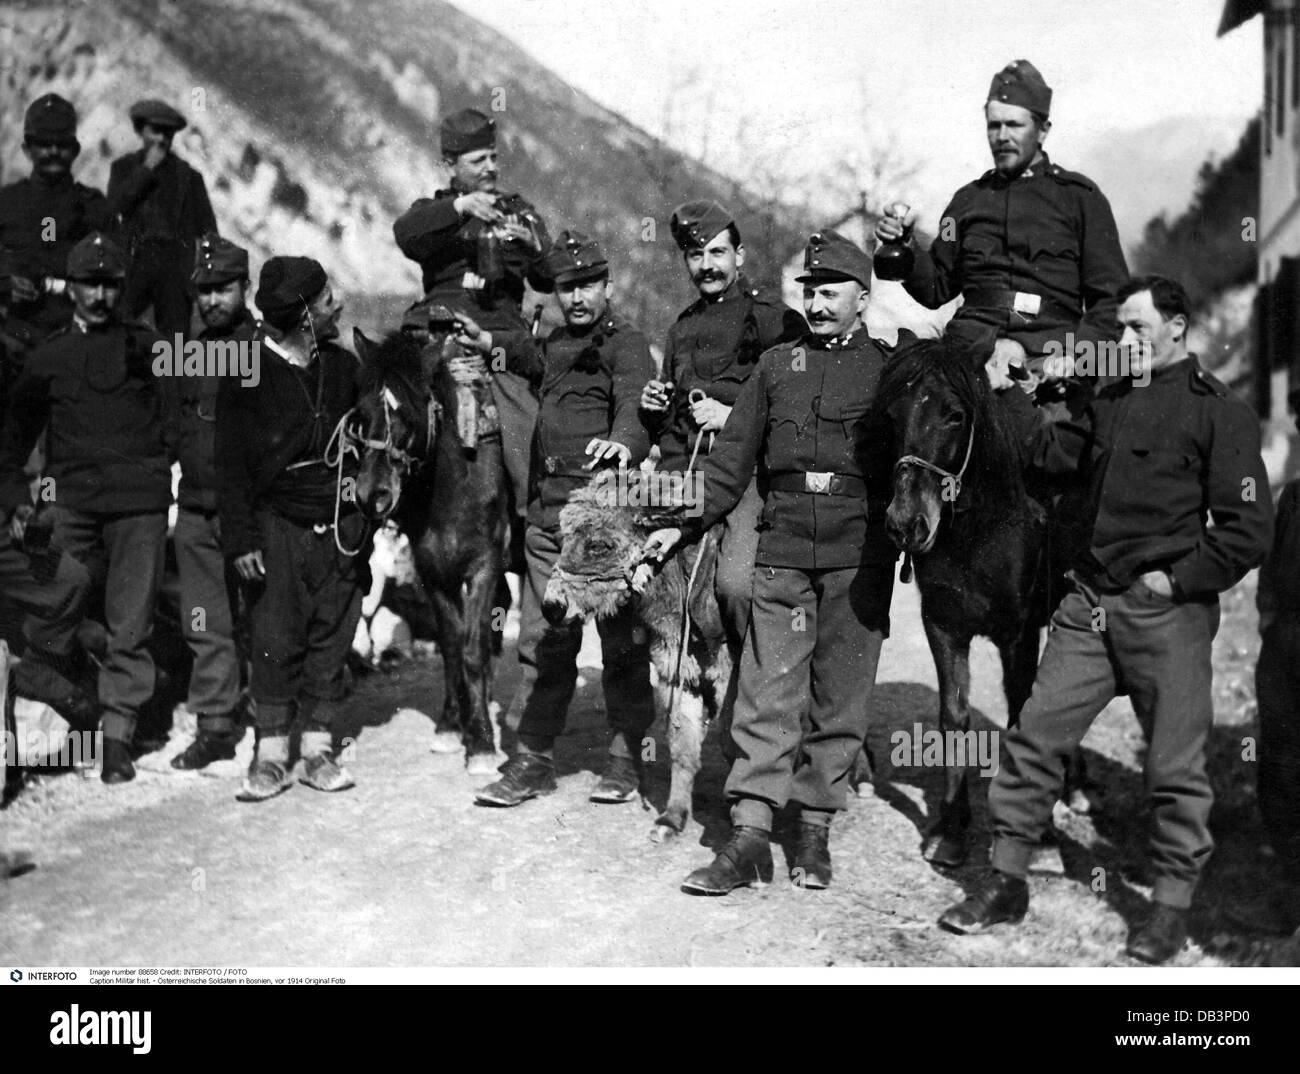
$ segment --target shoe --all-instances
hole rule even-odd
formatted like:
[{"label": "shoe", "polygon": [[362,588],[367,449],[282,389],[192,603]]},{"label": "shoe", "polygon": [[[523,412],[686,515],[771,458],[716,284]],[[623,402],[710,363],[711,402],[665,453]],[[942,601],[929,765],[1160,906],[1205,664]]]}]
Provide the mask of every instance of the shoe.
[{"label": "shoe", "polygon": [[355,786],[355,781],[349,771],[337,762],[332,752],[327,751],[303,759],[303,773],[299,780],[303,784],[323,792],[335,792],[345,790]]},{"label": "shoe", "polygon": [[1154,912],[1145,924],[1131,935],[1125,951],[1130,957],[1149,964],[1160,965],[1174,957],[1182,950],[1187,938],[1187,910],[1157,903]]},{"label": "shoe", "polygon": [[829,826],[801,822],[790,877],[795,886],[808,889],[821,890],[829,886],[832,875],[831,857],[828,846]]},{"label": "shoe", "polygon": [[502,778],[477,792],[476,801],[483,804],[505,807],[515,806],[535,797],[552,793],[557,790],[553,759],[541,754],[520,752],[505,762],[499,770]]},{"label": "shoe", "polygon": [[983,883],[961,903],[949,908],[939,919],[940,927],[957,934],[973,933],[1001,923],[1020,923],[1027,911],[1029,901],[1027,881],[993,870]]},{"label": "shoe", "polygon": [[236,795],[237,801],[254,802],[269,799],[288,789],[290,783],[286,766],[282,762],[254,758],[240,792]]},{"label": "shoe", "polygon": [[0,881],[20,876],[35,869],[36,865],[28,851],[24,850],[17,850],[6,852],[0,852]]},{"label": "shoe", "polygon": [[113,739],[105,738],[102,743],[103,749],[101,768],[101,779],[103,783],[113,785],[135,780],[136,772],[131,757],[128,743]]},{"label": "shoe", "polygon": [[590,801],[600,803],[624,803],[634,800],[639,794],[641,774],[640,767],[633,759],[610,754],[602,777],[589,796]]},{"label": "shoe", "polygon": [[235,739],[233,735],[216,733],[200,730],[195,738],[187,748],[173,758],[170,763],[173,768],[186,771],[202,769],[214,761],[234,759],[235,753]]},{"label": "shoe", "polygon": [[29,654],[17,663],[14,670],[14,692],[18,696],[46,704],[67,721],[75,731],[97,730],[100,715],[97,691],[92,683],[77,683],[40,658]]},{"label": "shoe", "polygon": [[719,850],[711,865],[693,871],[682,883],[682,890],[688,893],[715,896],[725,895],[736,888],[748,885],[759,886],[771,883],[773,876],[773,861],[771,853],[769,833],[761,829],[738,825],[733,829],[729,841]]}]

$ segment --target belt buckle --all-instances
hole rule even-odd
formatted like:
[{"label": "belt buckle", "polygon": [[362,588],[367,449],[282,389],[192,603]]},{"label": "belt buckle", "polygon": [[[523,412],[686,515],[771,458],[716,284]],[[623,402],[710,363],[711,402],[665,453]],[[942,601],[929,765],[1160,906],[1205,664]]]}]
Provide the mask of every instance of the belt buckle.
[{"label": "belt buckle", "polygon": [[826,494],[830,492],[834,474],[830,472],[805,472],[804,479],[805,491],[816,494]]},{"label": "belt buckle", "polygon": [[1042,299],[1040,295],[1020,291],[1016,291],[1013,298],[1013,311],[1027,318],[1034,318],[1038,316],[1041,308]]}]

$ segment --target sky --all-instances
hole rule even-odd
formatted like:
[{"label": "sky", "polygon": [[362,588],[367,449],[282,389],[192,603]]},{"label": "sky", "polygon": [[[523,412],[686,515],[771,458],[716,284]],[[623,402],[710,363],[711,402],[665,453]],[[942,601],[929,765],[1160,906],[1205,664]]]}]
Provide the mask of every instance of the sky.
[{"label": "sky", "polygon": [[567,81],[640,126],[732,174],[779,172],[817,176],[849,159],[863,172],[890,160],[915,168],[911,179],[892,164],[884,170],[927,222],[937,219],[952,191],[990,167],[981,110],[992,75],[1012,59],[1031,59],[1054,90],[1049,154],[1068,168],[1070,154],[1113,131],[1137,129],[1174,116],[1212,116],[1244,121],[1258,108],[1262,90],[1260,18],[1216,39],[1224,0],[1098,0],[1091,2],[936,0],[483,0],[452,0],[457,6],[507,35]]}]

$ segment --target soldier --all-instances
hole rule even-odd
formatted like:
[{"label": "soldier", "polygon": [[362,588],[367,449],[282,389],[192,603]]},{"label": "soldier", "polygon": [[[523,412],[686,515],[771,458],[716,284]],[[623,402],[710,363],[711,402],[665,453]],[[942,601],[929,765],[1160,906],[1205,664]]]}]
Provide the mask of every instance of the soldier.
[{"label": "soldier", "polygon": [[[1009,374],[1023,378],[1026,360],[1048,353],[1050,342],[1065,350],[1070,333],[1077,345],[1118,339],[1115,293],[1128,275],[1109,201],[1090,179],[1052,164],[1041,147],[1051,128],[1049,116],[1052,93],[1035,66],[1023,59],[1009,64],[993,78],[984,110],[994,168],[957,191],[943,215],[938,235],[928,251],[916,250],[914,267],[903,283],[910,296],[932,310],[961,295],[964,300],[945,332],[973,345],[973,352],[993,363],[999,388]],[[888,214],[877,223],[877,242],[895,242],[909,238],[914,212],[901,221]]]},{"label": "soldier", "polygon": [[860,249],[832,230],[814,233],[805,249],[804,307],[810,333],[765,351],[743,387],[704,467],[703,515],[650,535],[646,550],[661,557],[683,539],[696,539],[739,501],[759,467],[765,496],[753,581],[751,624],[743,649],[732,729],[735,758],[726,785],[734,831],[711,864],[688,875],[683,891],[720,896],[741,885],[770,882],[773,866],[769,840],[774,813],[792,800],[800,806],[800,828],[790,879],[800,886],[819,889],[830,884],[829,825],[844,806],[849,773],[862,743],[881,643],[888,634],[895,550],[883,527],[891,472],[889,438],[874,424],[871,405],[888,349],[867,335],[864,324],[872,262]]},{"label": "soldier", "polygon": [[962,934],[1023,918],[1028,906],[1026,863],[1045,832],[1062,783],[1064,766],[1101,710],[1121,691],[1128,692],[1149,741],[1144,773],[1152,811],[1151,858],[1155,911],[1128,939],[1127,954],[1148,963],[1163,963],[1180,951],[1186,938],[1188,907],[1213,843],[1207,823],[1213,795],[1205,769],[1205,745],[1213,721],[1211,644],[1219,623],[1219,596],[1267,554],[1274,518],[1255,416],[1187,352],[1190,307],[1181,285],[1160,276],[1133,278],[1117,292],[1125,351],[1150,356],[1134,372],[1149,372],[1149,384],[1121,377],[1106,384],[1075,421],[1049,422],[1018,390],[1006,393],[1032,430],[1036,461],[1052,470],[1080,466],[1091,493],[1088,540],[1070,575],[1074,587],[1055,612],[1031,697],[1004,741],[1002,763],[989,792],[990,825],[993,831],[992,870],[968,898],[939,918],[943,928]]},{"label": "soldier", "polygon": [[[518,732],[519,749],[502,769],[502,778],[477,793],[478,802],[508,807],[555,790],[554,741],[563,730],[575,686],[582,623],[549,625],[541,613],[545,589],[560,553],[559,514],[571,494],[588,483],[596,466],[616,462],[622,474],[646,457],[650,445],[637,417],[638,394],[655,369],[646,338],[617,317],[610,306],[611,287],[607,260],[599,244],[580,232],[565,230],[544,255],[565,324],[555,329],[538,349],[510,353],[511,366],[540,386],[540,409],[532,446],[532,475],[526,539],[527,565],[518,648],[523,677],[508,714],[508,724]],[[629,607],[598,623],[603,655],[602,685],[612,734],[603,775],[590,797],[593,802],[622,803],[636,798],[641,778],[640,745],[654,718],[647,638]],[[460,341],[486,355],[493,351],[493,335],[467,323]]]},{"label": "soldier", "polygon": [[[742,271],[746,251],[731,213],[715,201],[691,201],[676,208],[669,224],[698,297],[671,326],[664,349],[664,379],[647,382],[640,398],[642,420],[661,450],[660,470],[687,470],[699,434],[697,465],[703,462],[717,433],[722,430],[741,390],[763,352],[776,344],[800,338],[808,329],[801,316],[768,291],[753,286]],[[762,499],[753,480],[733,509],[723,518],[715,585],[733,665],[737,670],[749,618],[754,560]],[[723,715],[734,699],[734,673]]]},{"label": "soldier", "polygon": [[302,783],[320,791],[342,791],[355,783],[334,753],[334,728],[347,687],[345,665],[368,585],[368,527],[340,483],[355,478],[355,459],[341,475],[325,463],[325,451],[340,420],[356,404],[360,367],[355,357],[335,343],[342,308],[320,263],[308,257],[272,257],[263,266],[255,301],[264,318],[253,339],[259,348],[260,373],[255,386],[227,376],[218,389],[216,435],[219,526],[223,548],[249,589],[252,651],[251,691],[257,706],[257,748],[238,800],[254,802],[275,796],[289,787],[290,728],[296,711],[301,727]]},{"label": "soldier", "polygon": [[72,321],[73,304],[67,293],[64,273],[71,248],[93,230],[109,228],[113,216],[102,192],[74,181],[70,170],[81,148],[76,136],[77,114],[72,104],[56,94],[46,94],[32,103],[25,113],[23,151],[32,164],[32,175],[0,189],[0,246],[11,252],[9,314],[3,323],[3,333],[10,338],[11,360],[16,369],[27,350]]},{"label": "soldier", "polygon": [[109,639],[98,681],[104,743],[101,778],[110,785],[135,778],[130,749],[139,708],[153,696],[155,667],[147,645],[163,569],[171,481],[160,394],[150,366],[157,335],[143,326],[123,323],[119,310],[127,261],[113,241],[96,232],[74,246],[67,263],[68,288],[75,306],[73,323],[35,349],[13,386],[0,449],[0,504],[13,511],[11,530],[16,540],[23,539],[34,514],[22,468],[41,430],[48,424],[47,466],[43,478],[52,500],[53,533],[50,542],[85,563],[106,558],[105,610]]},{"label": "soldier", "polygon": [[[216,399],[223,377],[208,370],[206,375],[168,377],[164,382],[169,419],[174,425],[181,470],[175,540],[180,586],[181,630],[194,656],[187,706],[197,717],[197,736],[187,748],[172,759],[172,767],[185,770],[202,768],[213,761],[233,758],[236,742],[236,712],[240,696],[240,660],[234,637],[233,610],[236,578],[222,552],[218,512],[215,448]],[[191,280],[196,289],[198,310],[205,327],[198,337],[201,343],[251,348],[256,324],[245,303],[250,272],[247,251],[212,233],[201,239]],[[232,356],[229,376],[238,376]]]},{"label": "soldier", "polygon": [[131,243],[131,262],[125,301],[127,317],[136,318],[152,305],[156,330],[166,337],[189,331],[191,308],[186,282],[192,269],[194,244],[205,233],[218,230],[203,177],[171,150],[175,134],[188,124],[184,116],[161,100],[149,99],[136,102],[129,111],[135,131],[142,141],[142,149],[112,162],[107,196],[114,211],[121,215],[124,230]]}]

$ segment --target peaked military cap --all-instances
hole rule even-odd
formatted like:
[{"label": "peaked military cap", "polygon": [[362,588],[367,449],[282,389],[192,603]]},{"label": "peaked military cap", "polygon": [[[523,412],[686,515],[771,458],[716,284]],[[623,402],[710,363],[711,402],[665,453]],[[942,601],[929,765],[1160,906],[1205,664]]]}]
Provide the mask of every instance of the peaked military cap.
[{"label": "peaked military cap", "polygon": [[38,98],[27,108],[24,119],[24,138],[32,140],[77,145],[76,133],[77,115],[74,106],[64,98],[51,92]]},{"label": "peaked military cap", "polygon": [[133,123],[137,125],[146,123],[161,129],[179,130],[188,125],[184,116],[165,102],[157,99],[146,99],[137,102],[130,107],[129,116]]},{"label": "peaked military cap", "polygon": [[73,280],[122,279],[126,274],[127,262],[123,251],[110,239],[97,230],[79,241],[69,253],[67,265],[67,277]]},{"label": "peaked military cap", "polygon": [[192,283],[201,286],[219,284],[249,278],[249,257],[247,251],[214,232],[208,232],[197,243],[195,266],[191,278]]},{"label": "peaked military cap", "polygon": [[290,256],[277,256],[269,259],[263,266],[255,301],[265,320],[277,328],[288,328],[327,284],[327,276],[321,264],[310,257]]},{"label": "peaked military cap", "polygon": [[810,237],[804,253],[804,273],[796,278],[798,282],[831,282],[854,279],[869,289],[872,273],[872,260],[864,252],[848,239],[832,229],[821,229]]},{"label": "peaked military cap", "polygon": [[1027,60],[1014,60],[993,77],[987,100],[1002,102],[1023,107],[1044,117],[1049,116],[1052,92],[1035,66]]},{"label": "peaked military cap", "polygon": [[599,243],[579,231],[566,229],[559,234],[544,254],[544,262],[547,273],[556,283],[566,283],[593,278],[608,273],[608,263]]},{"label": "peaked military cap", "polygon": [[441,124],[440,133],[441,151],[447,155],[454,155],[494,146],[496,139],[496,125],[494,120],[474,109],[464,109],[445,118]]},{"label": "peaked military cap", "polygon": [[735,221],[731,213],[718,202],[710,200],[698,200],[682,204],[674,211],[670,220],[670,232],[680,248],[686,250],[702,247]]}]

